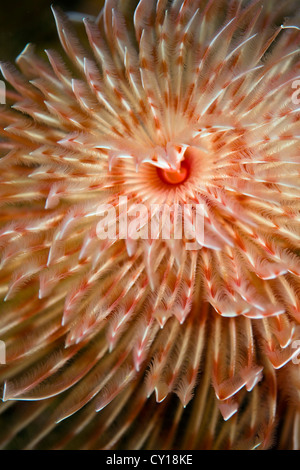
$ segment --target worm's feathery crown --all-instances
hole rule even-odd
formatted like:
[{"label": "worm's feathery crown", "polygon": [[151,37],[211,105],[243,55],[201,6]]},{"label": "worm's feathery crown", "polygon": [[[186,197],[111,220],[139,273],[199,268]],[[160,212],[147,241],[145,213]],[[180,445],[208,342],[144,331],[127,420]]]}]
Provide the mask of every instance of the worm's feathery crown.
[{"label": "worm's feathery crown", "polygon": [[[55,424],[70,416],[72,430],[61,445],[91,448],[118,447],[173,447],[248,447],[268,444],[276,419],[278,385],[288,378],[294,387],[286,392],[292,400],[283,433],[283,442],[293,426],[299,426],[299,372],[293,360],[299,352],[300,291],[299,224],[299,107],[292,101],[294,82],[300,78],[299,49],[300,32],[296,23],[277,24],[283,10],[274,1],[236,1],[140,0],[131,17],[123,14],[122,1],[108,0],[97,20],[83,19],[89,45],[84,50],[63,13],[53,10],[60,40],[69,61],[69,68],[55,51],[46,51],[47,61],[37,55],[30,44],[16,60],[20,71],[2,63],[2,74],[15,90],[7,92],[14,109],[1,110],[1,230],[1,292],[3,299],[0,332],[7,345],[7,365],[0,370],[3,385],[4,417],[14,400],[33,400],[31,416],[19,403],[21,418],[1,439],[5,446],[25,425],[38,423],[39,432],[19,444],[29,447],[53,445],[51,432]],[[193,252],[186,249],[186,240],[162,240],[158,237],[145,240],[98,240],[98,204],[112,204],[119,218],[137,203],[190,205],[189,222],[193,224],[194,210],[199,203],[203,207],[204,235]],[[186,413],[170,393],[174,390],[185,407],[191,401],[192,413]],[[133,430],[137,418],[143,416],[144,429]],[[174,419],[162,437],[170,410]],[[185,424],[185,435],[178,435],[177,426]],[[125,208],[119,201],[126,195],[128,204]],[[153,396],[162,404],[153,409]]]}]

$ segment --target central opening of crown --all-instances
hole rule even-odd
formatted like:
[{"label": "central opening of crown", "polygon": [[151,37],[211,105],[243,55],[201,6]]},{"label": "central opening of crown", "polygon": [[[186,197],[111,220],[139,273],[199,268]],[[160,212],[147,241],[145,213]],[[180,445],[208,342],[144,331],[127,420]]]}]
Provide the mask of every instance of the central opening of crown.
[{"label": "central opening of crown", "polygon": [[176,186],[181,185],[190,178],[196,167],[195,164],[197,160],[201,159],[201,156],[196,148],[192,146],[184,144],[177,144],[169,143],[164,147],[156,147],[155,160],[152,161],[156,167],[157,175],[161,181],[168,185]]},{"label": "central opening of crown", "polygon": [[168,184],[180,184],[184,183],[187,179],[189,175],[189,166],[186,160],[183,160],[180,164],[179,168],[175,170],[163,170],[162,168],[158,168],[157,171],[158,175],[162,181],[163,181]]},{"label": "central opening of crown", "polygon": [[184,183],[187,179],[189,175],[190,171],[189,166],[187,160],[182,160],[179,165],[179,166],[180,167],[175,170],[163,170],[162,168],[158,168],[157,171],[158,175],[162,181],[163,181],[168,184],[180,184]]},{"label": "central opening of crown", "polygon": [[176,170],[170,169],[165,169],[157,168],[157,171],[159,178],[167,184],[174,185],[178,185],[184,183],[187,179],[189,175],[190,171],[189,165],[188,161],[185,159],[180,162],[179,166]]}]

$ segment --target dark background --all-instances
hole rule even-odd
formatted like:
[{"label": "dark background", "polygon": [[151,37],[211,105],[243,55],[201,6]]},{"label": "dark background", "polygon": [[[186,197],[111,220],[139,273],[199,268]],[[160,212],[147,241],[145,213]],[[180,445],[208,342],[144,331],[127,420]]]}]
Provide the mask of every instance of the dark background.
[{"label": "dark background", "polygon": [[54,18],[51,9],[51,5],[59,7],[65,12],[74,11],[97,16],[103,4],[103,0],[19,0],[0,0],[0,61],[7,61],[14,62],[15,58],[20,54],[26,45],[30,42],[36,45],[38,50],[42,50],[53,47],[57,44],[57,36]]}]

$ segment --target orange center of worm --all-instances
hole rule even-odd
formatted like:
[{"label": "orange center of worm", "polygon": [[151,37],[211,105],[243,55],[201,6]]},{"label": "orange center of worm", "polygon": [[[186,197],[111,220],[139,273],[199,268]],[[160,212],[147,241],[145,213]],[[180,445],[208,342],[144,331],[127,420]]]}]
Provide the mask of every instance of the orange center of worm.
[{"label": "orange center of worm", "polygon": [[181,184],[181,183],[185,182],[189,175],[189,167],[188,163],[184,160],[183,160],[179,169],[177,170],[167,170],[159,168],[158,167],[157,172],[161,180],[168,184],[175,185]]}]

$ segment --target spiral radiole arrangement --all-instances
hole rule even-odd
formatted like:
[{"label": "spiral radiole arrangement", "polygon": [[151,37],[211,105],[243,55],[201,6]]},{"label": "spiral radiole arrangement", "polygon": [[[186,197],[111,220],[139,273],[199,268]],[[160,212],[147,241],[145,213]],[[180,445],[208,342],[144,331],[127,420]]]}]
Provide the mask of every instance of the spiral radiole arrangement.
[{"label": "spiral radiole arrangement", "polygon": [[0,104],[0,339],[6,355],[0,353],[0,446],[4,449],[214,449],[299,448],[300,427],[300,115],[300,13],[296,3],[271,0],[139,0],[133,6],[126,0],[107,0],[97,18],[83,18],[84,38],[66,14],[52,7],[62,50],[46,50],[42,58],[29,43],[14,64],[0,63],[6,90],[6,104]]}]

